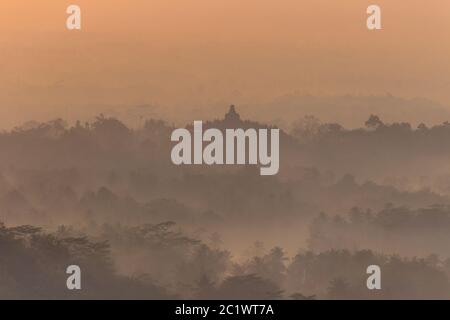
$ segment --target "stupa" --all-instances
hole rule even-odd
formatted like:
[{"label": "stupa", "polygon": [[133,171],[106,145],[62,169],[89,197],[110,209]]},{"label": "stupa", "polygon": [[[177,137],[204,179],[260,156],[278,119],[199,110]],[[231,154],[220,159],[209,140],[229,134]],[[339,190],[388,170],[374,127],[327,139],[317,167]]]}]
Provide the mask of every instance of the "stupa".
[{"label": "stupa", "polygon": [[225,115],[225,122],[230,123],[237,123],[241,121],[240,116],[236,111],[234,105],[231,105],[228,112]]}]

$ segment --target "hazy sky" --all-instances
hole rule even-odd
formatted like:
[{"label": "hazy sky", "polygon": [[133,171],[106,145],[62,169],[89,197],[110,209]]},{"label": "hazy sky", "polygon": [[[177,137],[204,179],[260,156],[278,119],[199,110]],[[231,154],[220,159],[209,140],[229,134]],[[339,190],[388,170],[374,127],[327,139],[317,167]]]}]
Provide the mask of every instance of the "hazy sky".
[{"label": "hazy sky", "polygon": [[[132,106],[155,106],[173,116],[194,109],[206,109],[215,105],[261,103],[292,92],[318,94],[383,94],[387,92],[403,97],[426,97],[450,106],[450,1],[446,0],[226,0],[76,0],[71,1],[39,0],[32,3],[27,0],[1,0],[0,7],[0,126],[6,127],[32,119],[43,120],[60,116],[72,118],[92,115],[95,111]],[[69,4],[78,4],[82,10],[82,31],[68,31],[65,26],[66,9]],[[381,5],[383,31],[368,31],[366,27],[366,7],[371,4]]]}]

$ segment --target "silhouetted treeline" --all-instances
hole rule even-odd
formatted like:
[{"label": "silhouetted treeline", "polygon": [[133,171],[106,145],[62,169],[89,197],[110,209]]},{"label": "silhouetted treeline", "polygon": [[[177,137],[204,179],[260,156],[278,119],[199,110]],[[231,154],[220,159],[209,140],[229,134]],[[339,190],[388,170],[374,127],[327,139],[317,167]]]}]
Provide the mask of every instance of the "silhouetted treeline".
[{"label": "silhouetted treeline", "polygon": [[[114,270],[114,262],[111,257],[108,243],[93,241],[84,236],[74,237],[62,237],[57,233],[50,234],[44,232],[39,228],[31,226],[20,226],[9,228],[0,223],[0,299],[98,299],[102,298],[113,299],[141,299],[170,298],[165,290],[154,285],[152,283],[117,274]],[[82,290],[78,291],[69,291],[66,286],[67,275],[66,270],[69,265],[78,265],[82,270],[83,279]]]},{"label": "silhouetted treeline", "polygon": [[[111,242],[103,240],[93,240],[70,228],[60,227],[55,233],[45,233],[39,228],[31,226],[21,226],[10,228],[0,225],[1,266],[0,289],[0,299],[78,299],[82,298],[131,299],[197,298],[212,299],[402,299],[430,298],[445,299],[450,298],[450,259],[442,261],[435,255],[425,259],[413,258],[407,259],[394,255],[376,254],[369,250],[356,251],[340,250],[330,250],[317,253],[310,251],[302,252],[289,259],[281,248],[277,247],[259,256],[250,257],[241,263],[232,262],[230,252],[212,248],[199,240],[185,236],[182,232],[172,230],[173,223],[135,227],[103,226],[103,233],[99,238],[109,238]],[[368,291],[366,285],[366,267],[373,264],[379,265],[383,271],[383,291]],[[82,291],[69,291],[66,287],[66,267],[74,264],[80,266],[82,271]]]},{"label": "silhouetted treeline", "polygon": [[[129,128],[119,120],[101,115],[91,123],[78,123],[70,127],[61,119],[44,123],[30,123],[0,135],[0,219],[3,223],[0,228],[0,298],[217,298],[265,299],[382,298],[449,298],[450,175],[448,171],[450,148],[446,143],[450,133],[450,124],[446,123],[429,128],[423,125],[415,128],[406,123],[385,124],[378,116],[371,116],[361,129],[347,129],[338,124],[325,124],[313,117],[302,118],[291,128],[282,128],[280,173],[275,176],[260,176],[258,168],[251,166],[174,166],[170,159],[170,135],[175,126],[160,120],[147,120],[138,128]],[[75,294],[65,289],[65,267],[76,263],[83,268],[84,290]],[[368,291],[365,285],[366,269],[369,264],[379,264],[383,270],[383,291]],[[227,127],[271,127],[249,120],[242,120],[235,114],[230,125],[229,118],[208,121],[205,125],[223,129]]]},{"label": "silhouetted treeline", "polygon": [[374,179],[380,182],[388,180],[392,183],[397,178],[398,185],[407,188],[414,188],[426,186],[440,191],[448,191],[448,185],[438,185],[437,180],[442,174],[448,174],[446,170],[450,155],[450,146],[448,142],[450,138],[450,123],[446,121],[439,125],[428,127],[423,123],[414,128],[408,123],[384,123],[377,115],[371,115],[361,129],[347,129],[336,123],[323,123],[318,119],[311,116],[307,116],[297,121],[291,130],[292,135],[296,137],[301,143],[301,158],[304,164],[317,167],[341,174],[349,173],[364,179]]},{"label": "silhouetted treeline", "polygon": [[313,250],[324,250],[350,248],[354,249],[363,248],[370,248],[381,252],[394,253],[400,253],[407,256],[424,255],[435,253],[448,257],[448,244],[450,240],[450,207],[437,205],[426,208],[412,209],[405,207],[398,207],[387,205],[384,209],[374,212],[369,209],[365,210],[355,207],[347,215],[332,215],[320,214],[312,223],[310,232],[309,247]]}]

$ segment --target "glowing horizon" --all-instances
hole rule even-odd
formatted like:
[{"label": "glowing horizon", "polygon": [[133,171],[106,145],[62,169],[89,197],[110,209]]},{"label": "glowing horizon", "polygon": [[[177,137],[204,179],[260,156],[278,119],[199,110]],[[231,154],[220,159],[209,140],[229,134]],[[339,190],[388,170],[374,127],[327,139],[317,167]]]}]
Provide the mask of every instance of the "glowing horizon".
[{"label": "glowing horizon", "polygon": [[3,32],[0,41],[1,72],[0,76],[1,126],[9,126],[28,120],[64,116],[68,118],[79,117],[101,106],[125,106],[156,104],[165,109],[167,117],[175,116],[180,108],[209,110],[210,106],[221,104],[259,104],[293,92],[304,92],[316,95],[341,94],[369,95],[390,93],[405,98],[423,97],[437,101],[450,108],[450,45],[446,31],[450,28],[450,3],[437,0],[430,1],[416,0],[404,3],[381,0],[376,2],[383,8],[383,31],[371,32],[365,28],[366,8],[372,1],[349,0],[344,4],[328,0],[302,1],[284,0],[211,2],[204,0],[182,1],[178,0],[145,2],[139,1],[76,1],[82,9],[83,29],[74,33],[65,29],[66,7],[74,1],[41,1],[37,7],[21,0],[0,3],[0,27]]}]

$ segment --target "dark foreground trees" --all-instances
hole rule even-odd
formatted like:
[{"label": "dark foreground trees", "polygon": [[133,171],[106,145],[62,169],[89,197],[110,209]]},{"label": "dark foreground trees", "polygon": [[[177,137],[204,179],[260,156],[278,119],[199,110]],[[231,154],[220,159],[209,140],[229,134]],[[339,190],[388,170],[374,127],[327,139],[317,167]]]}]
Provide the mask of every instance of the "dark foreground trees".
[{"label": "dark foreground trees", "polygon": [[[444,299],[450,298],[449,263],[435,255],[424,258],[406,258],[395,255],[378,254],[369,250],[329,250],[321,252],[304,251],[289,259],[281,248],[277,247],[258,257],[249,257],[247,262],[234,262],[230,252],[212,248],[201,241],[187,236],[173,228],[173,222],[131,228],[116,227],[101,235],[88,237],[72,229],[60,228],[56,233],[48,233],[34,226],[7,227],[0,223],[0,299],[154,299],[177,298],[226,299]],[[66,286],[67,275],[66,270],[68,265],[79,265],[82,271],[82,289],[78,291],[68,290]],[[366,283],[368,276],[366,272],[368,266],[373,264],[381,267],[381,290],[368,290]],[[125,261],[130,269],[122,268]]]},{"label": "dark foreground trees", "polygon": [[[152,284],[116,274],[114,268],[107,242],[94,242],[85,237],[71,238],[61,238],[54,234],[45,233],[39,228],[28,226],[9,228],[0,223],[0,299],[75,299],[79,298],[88,299],[113,299],[117,298],[126,299],[132,298],[141,299],[152,299],[169,297],[164,290]],[[82,270],[83,280],[82,290],[72,291],[68,290],[66,286],[67,275],[66,268],[72,264],[79,265]]]}]

